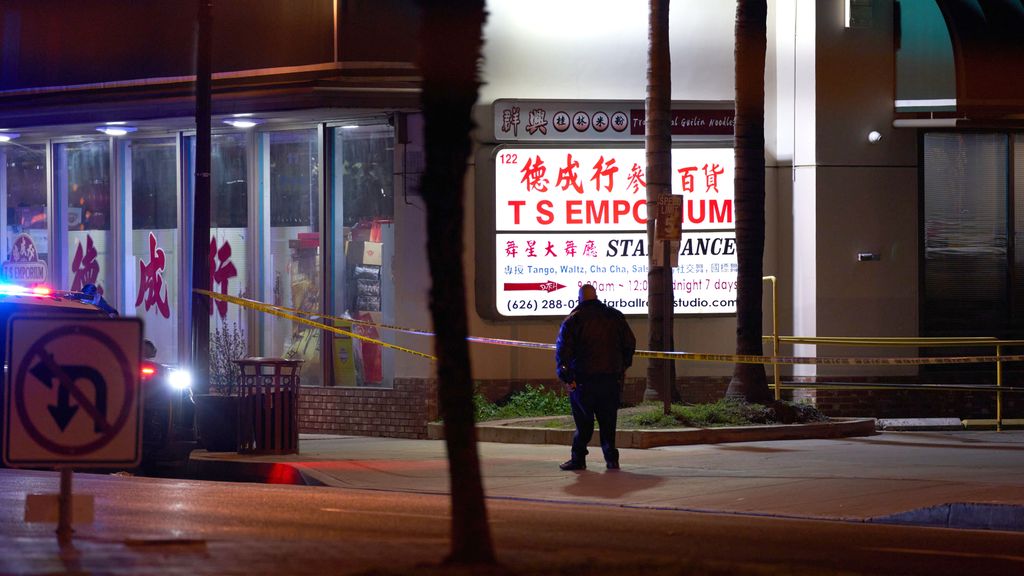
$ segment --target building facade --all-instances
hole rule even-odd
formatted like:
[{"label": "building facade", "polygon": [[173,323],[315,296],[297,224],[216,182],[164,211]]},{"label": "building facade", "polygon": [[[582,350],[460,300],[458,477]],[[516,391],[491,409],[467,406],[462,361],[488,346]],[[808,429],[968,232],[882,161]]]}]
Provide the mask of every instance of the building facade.
[{"label": "building facade", "polygon": [[[430,353],[429,326],[424,206],[416,188],[423,161],[416,48],[418,14],[415,1],[217,0],[214,7],[211,240],[208,246],[192,247],[195,134],[193,107],[195,2],[11,1],[4,3],[0,111],[0,213],[6,280],[76,290],[91,282],[124,314],[140,316],[163,361],[189,363],[191,258],[209,258],[212,290],[283,307],[369,321],[357,332],[402,348]],[[1019,20],[1012,11],[999,17],[946,0],[769,1],[766,89],[766,273],[777,277],[779,333],[803,336],[1021,336],[1016,192],[1024,189],[1024,139],[1018,127],[1024,96],[1017,80],[994,82],[985,55],[1007,52],[1004,66],[1013,66]],[[647,48],[647,2],[491,0],[487,6],[475,151],[467,175],[466,265],[472,336],[551,344],[580,282],[596,282],[602,297],[625,309],[643,348],[646,332],[645,217],[641,135]],[[674,192],[682,197],[682,236],[675,269],[676,349],[729,354],[735,339],[730,150],[735,2],[675,3],[670,14],[673,109],[680,125],[673,135]],[[211,322],[212,385],[230,385],[229,360],[242,354],[302,358],[301,430],[420,438],[437,415],[434,365],[422,357],[217,301]],[[496,399],[527,383],[555,384],[551,353],[538,348],[472,343],[473,374],[484,393]],[[801,394],[835,414],[968,415],[989,413],[990,396],[929,398],[811,390]],[[810,383],[845,379],[907,381],[950,376],[915,367],[799,367],[783,367],[784,379]],[[720,397],[733,368],[729,364],[679,362],[677,385],[686,400]],[[797,346],[793,355],[906,355],[906,350]],[[641,360],[628,372],[631,399],[642,396],[646,364]],[[771,332],[771,300],[765,299],[766,334]]]}]

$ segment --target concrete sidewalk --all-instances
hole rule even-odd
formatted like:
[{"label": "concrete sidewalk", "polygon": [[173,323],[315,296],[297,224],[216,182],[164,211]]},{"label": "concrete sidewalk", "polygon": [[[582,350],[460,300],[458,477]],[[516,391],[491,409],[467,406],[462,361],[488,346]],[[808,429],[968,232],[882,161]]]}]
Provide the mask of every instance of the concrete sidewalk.
[{"label": "concrete sidewalk", "polygon": [[[902,523],[968,528],[1024,530],[1024,431],[889,432],[873,436],[833,439],[810,439],[673,446],[650,449],[622,449],[620,471],[606,471],[599,450],[591,450],[588,471],[563,473],[556,466],[568,457],[568,446],[481,442],[480,449],[486,493],[491,498],[835,520]],[[191,473],[202,479],[295,483],[413,493],[448,493],[449,483],[444,441],[341,436],[302,435],[299,454],[271,456],[194,452],[190,464]]]}]

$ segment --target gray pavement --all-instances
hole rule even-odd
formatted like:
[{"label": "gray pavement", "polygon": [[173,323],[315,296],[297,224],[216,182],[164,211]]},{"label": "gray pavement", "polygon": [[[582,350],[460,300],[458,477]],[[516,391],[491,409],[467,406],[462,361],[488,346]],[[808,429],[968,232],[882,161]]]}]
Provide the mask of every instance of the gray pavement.
[{"label": "gray pavement", "polygon": [[[827,439],[815,438],[669,446],[647,449],[622,449],[620,471],[606,471],[599,450],[592,450],[586,472],[562,472],[556,466],[568,457],[568,446],[544,444],[479,443],[487,498],[862,522],[903,523],[975,529],[1024,530],[1024,430],[1000,431],[885,432],[877,435]],[[342,436],[302,435],[299,455],[270,455],[194,452],[189,466],[197,478],[307,484],[397,492],[447,494],[448,472],[444,441]]]}]

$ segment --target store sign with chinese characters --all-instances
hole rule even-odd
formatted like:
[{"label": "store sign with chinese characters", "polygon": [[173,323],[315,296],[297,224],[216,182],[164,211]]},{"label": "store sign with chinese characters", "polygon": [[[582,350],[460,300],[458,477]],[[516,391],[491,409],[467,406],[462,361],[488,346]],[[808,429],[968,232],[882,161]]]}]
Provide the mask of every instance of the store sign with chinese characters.
[{"label": "store sign with chinese characters", "polygon": [[[528,148],[502,147],[495,151],[495,301],[498,314],[509,317],[563,315],[575,307],[579,285],[593,283],[603,301],[627,314],[647,314],[648,260],[645,152],[640,148]],[[675,313],[683,314],[718,314],[735,312],[737,266],[735,237],[734,160],[732,148],[679,148],[672,151],[672,193],[679,196],[681,238],[673,273]]]},{"label": "store sign with chinese characters", "polygon": [[[500,99],[494,102],[494,134],[497,141],[539,142],[546,141],[642,141],[645,136],[645,110],[643,101],[581,101]],[[730,102],[694,102],[683,104],[673,104],[669,121],[672,138],[691,140],[732,138],[736,116]]]}]

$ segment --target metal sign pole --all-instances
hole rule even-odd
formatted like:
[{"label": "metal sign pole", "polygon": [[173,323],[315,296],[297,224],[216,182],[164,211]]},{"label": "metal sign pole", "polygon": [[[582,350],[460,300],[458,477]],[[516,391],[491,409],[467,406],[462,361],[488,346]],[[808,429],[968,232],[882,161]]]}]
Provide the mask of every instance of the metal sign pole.
[{"label": "metal sign pole", "polygon": [[68,467],[62,467],[60,470],[60,492],[58,496],[58,517],[57,534],[58,542],[62,545],[70,544],[72,532],[72,469]]}]

